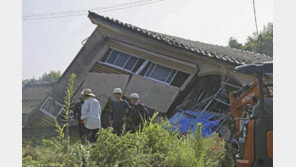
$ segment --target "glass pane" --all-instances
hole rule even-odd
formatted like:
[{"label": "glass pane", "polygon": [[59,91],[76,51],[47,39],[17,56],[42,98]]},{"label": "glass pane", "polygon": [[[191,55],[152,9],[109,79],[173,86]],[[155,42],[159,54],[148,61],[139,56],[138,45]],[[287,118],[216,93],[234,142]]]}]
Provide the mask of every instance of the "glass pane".
[{"label": "glass pane", "polygon": [[190,75],[190,74],[184,72],[178,71],[176,75],[171,83],[171,85],[178,87],[181,87],[182,85],[187,79]]},{"label": "glass pane", "polygon": [[118,56],[119,52],[115,50],[112,50],[111,54],[108,56],[110,57],[108,57],[106,62],[111,63],[109,64],[113,64],[116,59]]},{"label": "glass pane", "polygon": [[166,81],[168,83],[170,83],[175,75],[177,71],[176,70],[172,70],[172,71]]},{"label": "glass pane", "polygon": [[137,62],[138,60],[138,58],[131,56],[131,57],[125,66],[124,69],[129,70],[131,71]]},{"label": "glass pane", "polygon": [[172,69],[161,65],[157,65],[152,73],[150,77],[161,81],[166,81],[167,78]]},{"label": "glass pane", "polygon": [[110,54],[112,50],[113,49],[108,49],[106,53],[104,55],[100,61],[102,62],[106,62],[106,61]]},{"label": "glass pane", "polygon": [[[136,65],[133,69],[132,72],[136,72],[144,62],[146,60],[142,59],[139,59],[139,60]],[[142,69],[142,71],[143,71],[143,70]]]},{"label": "glass pane", "polygon": [[114,64],[115,65],[121,67],[123,67],[126,63],[128,60],[130,56],[131,55],[128,55],[124,53],[120,53]]},{"label": "glass pane", "polygon": [[152,71],[155,66],[155,65],[156,64],[152,63],[149,68],[145,75],[145,76],[149,77]]},{"label": "glass pane", "polygon": [[45,104],[42,108],[43,109],[49,112],[50,112],[51,109],[54,105],[54,101],[52,99],[48,99]]},{"label": "glass pane", "polygon": [[52,111],[52,115],[57,116],[58,116],[59,113],[62,108],[62,106],[61,106],[56,103]]}]

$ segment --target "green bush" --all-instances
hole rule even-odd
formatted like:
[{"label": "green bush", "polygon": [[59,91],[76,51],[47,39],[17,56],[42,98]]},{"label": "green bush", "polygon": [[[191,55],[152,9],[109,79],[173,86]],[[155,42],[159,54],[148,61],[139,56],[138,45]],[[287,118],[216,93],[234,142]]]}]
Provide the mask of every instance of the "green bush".
[{"label": "green bush", "polygon": [[211,137],[206,139],[206,142],[204,142],[204,146],[205,152],[206,153],[204,157],[205,166],[210,167],[222,166],[221,165],[224,159],[226,150],[225,149],[225,141],[218,137],[218,134],[213,134]]},{"label": "green bush", "polygon": [[114,133],[112,128],[100,129],[98,133],[98,140],[94,144],[88,143],[82,145],[80,141],[70,142],[67,150],[65,150],[65,141],[60,138],[61,136],[55,138],[43,140],[44,141],[40,144],[33,145],[28,142],[23,147],[23,166],[33,165],[34,166],[92,166],[146,166],[166,166],[189,167],[193,166],[198,167],[209,166],[211,167],[220,166],[224,157],[225,152],[224,145],[224,141],[219,138],[217,134],[213,134],[211,137],[203,138],[201,132],[201,126],[198,125],[196,133],[193,134],[183,135],[173,132],[171,127],[166,120],[160,123],[156,123],[152,122],[146,122],[142,130],[135,133],[125,132],[120,136],[118,136]]}]

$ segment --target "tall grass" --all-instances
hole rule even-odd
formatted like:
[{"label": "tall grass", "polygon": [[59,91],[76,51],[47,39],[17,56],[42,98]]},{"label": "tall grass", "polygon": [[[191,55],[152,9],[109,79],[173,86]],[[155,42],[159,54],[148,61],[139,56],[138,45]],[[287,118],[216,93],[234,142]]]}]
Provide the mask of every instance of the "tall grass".
[{"label": "tall grass", "polygon": [[98,140],[94,143],[87,143],[83,145],[78,141],[69,145],[68,150],[69,159],[66,161],[66,153],[60,148],[63,148],[61,140],[55,138],[48,140],[37,146],[32,146],[28,145],[23,147],[23,164],[25,165],[45,165],[43,164],[58,166],[62,165],[71,166],[131,166],[166,166],[189,167],[193,166],[197,167],[210,166],[221,166],[225,151],[224,146],[224,141],[222,140],[215,134],[211,137],[207,138],[203,138],[201,132],[201,126],[198,125],[196,133],[185,136],[182,136],[177,133],[173,132],[167,120],[156,124],[153,119],[151,122],[145,122],[143,129],[134,133],[126,132],[120,136],[116,135],[111,127],[106,129],[100,129],[98,133]]}]

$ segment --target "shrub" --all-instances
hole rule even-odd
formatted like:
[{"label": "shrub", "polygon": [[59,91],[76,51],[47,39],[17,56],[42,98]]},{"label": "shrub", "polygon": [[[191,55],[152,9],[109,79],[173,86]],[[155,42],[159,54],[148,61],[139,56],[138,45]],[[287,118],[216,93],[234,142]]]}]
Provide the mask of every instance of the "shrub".
[{"label": "shrub", "polygon": [[64,144],[64,140],[56,138],[45,140],[42,143],[35,146],[27,145],[23,146],[23,163],[25,166],[30,165],[34,165],[69,166],[140,166],[182,166],[195,166],[199,167],[206,166],[220,166],[225,154],[224,141],[219,138],[217,134],[207,138],[203,138],[201,132],[201,126],[198,125],[196,133],[185,136],[182,136],[172,131],[168,121],[164,121],[160,123],[154,123],[152,119],[152,122],[146,122],[142,130],[135,133],[127,132],[120,136],[115,135],[112,128],[102,129],[98,130],[98,140],[94,144],[88,143],[82,145],[79,141],[73,142],[68,147],[67,152],[65,152]]},{"label": "shrub", "polygon": [[224,159],[226,151],[225,148],[225,144],[224,140],[217,136],[219,135],[215,133],[210,137],[205,139],[204,145],[205,153],[206,153],[204,158],[205,166],[209,167],[222,166],[222,163]]}]

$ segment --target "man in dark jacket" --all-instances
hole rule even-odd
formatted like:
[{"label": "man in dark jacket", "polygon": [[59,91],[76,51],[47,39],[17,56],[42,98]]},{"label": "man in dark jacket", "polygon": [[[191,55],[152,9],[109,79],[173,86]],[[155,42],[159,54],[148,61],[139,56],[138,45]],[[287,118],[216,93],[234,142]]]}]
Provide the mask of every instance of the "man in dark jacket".
[{"label": "man in dark jacket", "polygon": [[74,118],[76,123],[78,124],[79,128],[79,132],[80,138],[82,141],[83,142],[85,138],[85,128],[82,120],[81,119],[81,108],[84,102],[82,98],[80,96],[80,101],[75,104],[73,108]]},{"label": "man in dark jacket", "polygon": [[131,115],[133,127],[133,132],[134,132],[140,128],[142,129],[144,124],[144,120],[146,120],[148,115],[148,111],[146,107],[141,103],[139,101],[139,95],[136,93],[132,93],[130,96],[131,109],[129,115]]},{"label": "man in dark jacket", "polygon": [[115,88],[113,92],[115,99],[115,100],[112,105],[112,116],[110,121],[110,125],[114,128],[115,132],[117,135],[121,135],[122,134],[122,130],[123,126],[127,119],[126,115],[128,114],[131,107],[128,102],[122,99],[122,90],[119,88]]}]

